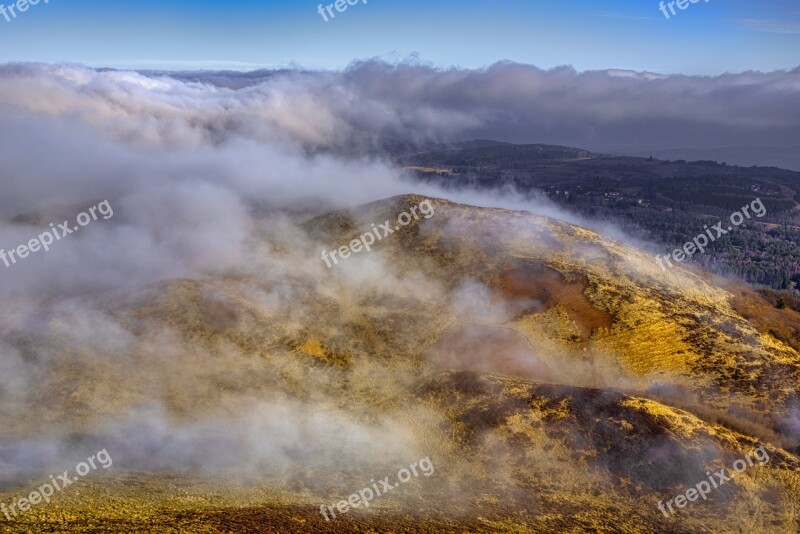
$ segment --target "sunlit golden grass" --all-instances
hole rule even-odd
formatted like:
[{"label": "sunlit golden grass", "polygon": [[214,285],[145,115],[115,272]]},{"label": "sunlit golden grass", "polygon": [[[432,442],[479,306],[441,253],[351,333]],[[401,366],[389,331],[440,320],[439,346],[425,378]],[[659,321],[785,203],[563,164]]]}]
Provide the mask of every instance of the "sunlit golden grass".
[{"label": "sunlit golden grass", "polygon": [[[171,417],[186,421],[235,409],[237,396],[300,398],[321,413],[344,411],[364,425],[387,419],[408,430],[437,467],[436,475],[334,523],[325,523],[318,506],[344,498],[381,472],[363,472],[323,492],[295,477],[246,482],[191,473],[131,473],[119,467],[60,494],[58,500],[10,525],[0,521],[1,532],[737,532],[742,525],[753,532],[786,532],[800,518],[800,459],[782,449],[779,425],[789,412],[788,400],[800,381],[800,356],[791,346],[740,315],[727,292],[684,270],[663,273],[646,255],[591,231],[523,213],[479,209],[436,200],[436,217],[416,222],[374,247],[386,270],[385,289],[353,289],[336,278],[347,273],[300,271],[283,281],[237,277],[171,281],[105,305],[137,341],[131,368],[119,370],[92,351],[63,350],[63,363],[44,372],[41,402],[48,408],[40,421],[2,421],[7,432],[25,434],[59,420],[87,430],[105,418],[126,413],[158,393]],[[532,373],[511,376],[436,368],[427,352],[449,333],[476,324],[512,330],[553,372],[546,381]],[[726,493],[668,520],[661,516],[655,503],[676,493],[766,439],[774,463],[749,472]],[[331,247],[349,242],[362,226],[389,219],[425,198],[411,195],[369,205],[358,213],[336,213],[308,222],[307,228]],[[484,285],[490,297],[508,308],[505,319],[464,318],[466,310],[455,310],[451,299],[465,278]],[[281,283],[291,295],[290,306],[277,310],[262,297]],[[341,467],[333,464],[316,475],[333,480]],[[4,503],[20,495],[25,485],[0,494]],[[489,367],[509,355],[488,356]],[[750,417],[753,427],[733,426]]]}]

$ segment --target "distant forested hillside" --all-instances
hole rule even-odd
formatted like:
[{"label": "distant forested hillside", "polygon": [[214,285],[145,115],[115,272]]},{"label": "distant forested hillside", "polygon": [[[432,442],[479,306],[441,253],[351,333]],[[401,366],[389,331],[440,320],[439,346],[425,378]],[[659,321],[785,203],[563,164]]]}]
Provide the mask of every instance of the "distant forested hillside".
[{"label": "distant forested hillside", "polygon": [[768,212],[764,217],[751,219],[711,244],[707,253],[694,256],[693,260],[716,273],[743,278],[751,283],[776,289],[797,292],[800,285],[800,173],[771,167],[737,167],[711,161],[664,161],[651,158],[600,155],[579,149],[547,145],[517,145],[483,140],[394,155],[398,164],[413,169],[420,179],[455,188],[466,186],[488,189],[511,187],[526,195],[543,194],[556,203],[576,213],[613,222],[633,236],[662,245],[666,254],[720,221],[727,227],[730,215],[759,197]]}]

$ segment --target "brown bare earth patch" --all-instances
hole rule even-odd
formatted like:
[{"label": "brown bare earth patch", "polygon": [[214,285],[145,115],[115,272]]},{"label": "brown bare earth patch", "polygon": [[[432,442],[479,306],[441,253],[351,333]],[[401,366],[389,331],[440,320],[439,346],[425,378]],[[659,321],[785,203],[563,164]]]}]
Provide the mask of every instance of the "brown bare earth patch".
[{"label": "brown bare earth patch", "polygon": [[527,313],[545,311],[557,305],[561,305],[580,330],[585,344],[594,331],[599,328],[611,328],[613,324],[613,317],[607,313],[596,308],[584,294],[589,284],[588,280],[584,275],[576,276],[575,280],[569,281],[559,272],[545,265],[532,265],[505,271],[500,274],[497,289],[506,300],[518,303],[532,302],[519,316]]},{"label": "brown bare earth patch", "polygon": [[795,349],[800,351],[800,313],[788,307],[781,309],[769,301],[765,295],[741,284],[730,288],[732,296],[730,305],[761,332],[772,336]]}]

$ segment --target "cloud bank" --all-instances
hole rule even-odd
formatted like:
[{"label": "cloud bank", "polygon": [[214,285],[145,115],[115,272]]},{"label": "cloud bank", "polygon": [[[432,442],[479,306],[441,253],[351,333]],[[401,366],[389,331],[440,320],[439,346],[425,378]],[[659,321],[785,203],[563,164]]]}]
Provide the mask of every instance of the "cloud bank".
[{"label": "cloud bank", "polygon": [[[109,199],[117,212],[113,221],[96,224],[44,255],[33,256],[3,273],[0,295],[28,295],[130,287],[211,270],[223,270],[252,261],[253,239],[259,228],[252,214],[324,201],[328,207],[351,206],[398,194],[416,192],[486,205],[486,196],[444,193],[434,188],[410,183],[402,172],[375,155],[386,148],[475,137],[568,144],[581,147],[767,145],[782,146],[800,137],[800,71],[764,73],[750,72],[712,77],[667,76],[626,71],[577,72],[567,67],[549,70],[503,62],[481,70],[437,69],[424,65],[363,61],[341,72],[277,71],[168,73],[97,70],[75,65],[11,64],[0,66],[0,150],[3,191],[0,204],[0,247],[13,248],[35,236],[39,226],[11,221],[15,217],[35,215],[40,226],[75,216],[90,202]],[[525,208],[525,203],[500,198],[489,201],[502,207]]]},{"label": "cloud bank", "polygon": [[789,72],[748,72],[711,77],[672,75],[616,70],[578,72],[569,67],[544,70],[524,64],[498,63],[482,70],[438,69],[429,66],[362,61],[341,72],[274,71],[173,73],[97,71],[75,66],[24,64],[7,65],[0,69],[0,103],[15,109],[81,119],[114,134],[117,139],[131,142],[185,146],[220,143],[234,139],[298,142],[309,148],[346,150],[350,153],[386,144],[489,137],[518,142],[541,142],[583,147],[672,148],[678,147],[711,148],[726,146],[793,146],[800,134],[800,68]]},{"label": "cloud bank", "polygon": [[[352,206],[402,193],[446,196],[436,188],[408,182],[403,172],[375,154],[388,147],[478,137],[592,146],[632,143],[718,145],[727,143],[776,144],[800,137],[798,73],[747,73],[710,78],[672,77],[617,71],[578,73],[568,67],[546,71],[529,66],[505,63],[474,71],[367,61],[340,72],[264,71],[249,73],[140,73],[90,69],[72,65],[17,64],[0,67],[0,181],[0,246],[8,249],[27,242],[49,223],[70,218],[99,200],[108,199],[116,214],[9,269],[0,265],[0,412],[6,433],[0,441],[0,483],[63,463],[64,451],[97,439],[119,463],[130,467],[191,469],[213,457],[207,469],[240,473],[254,466],[277,478],[289,467],[351,461],[353,455],[390,451],[386,461],[429,453],[415,450],[417,436],[397,429],[390,417],[370,422],[367,413],[351,413],[331,401],[320,416],[318,399],[271,398],[272,384],[253,379],[278,375],[289,385],[369,384],[390,399],[398,373],[360,364],[343,377],[309,376],[309,368],[293,363],[295,355],[276,352],[269,366],[240,347],[194,345],[167,326],[148,324],[133,311],[122,313],[109,304],[118,292],[128,296],[157,282],[187,278],[209,282],[229,276],[263,281],[263,300],[233,309],[251,309],[262,317],[290,316],[299,329],[321,310],[298,304],[299,285],[285,282],[293,276],[321,282],[318,291],[341,305],[336,315],[354,323],[360,312],[357,303],[375,290],[396,297],[442,294],[430,280],[392,277],[392,266],[374,254],[341,274],[329,275],[317,255],[324,244],[311,242],[297,224],[324,209]],[[203,295],[201,310],[223,325],[239,318],[227,311],[224,295]],[[450,199],[523,208],[525,203],[463,192]],[[466,287],[451,304],[457,311],[482,296],[483,288]],[[26,424],[50,424],[46,416],[55,405],[66,412],[46,435]],[[501,306],[486,312],[489,318],[509,313]],[[196,419],[188,407],[209,403]],[[167,323],[174,313],[162,313],[150,321]],[[529,371],[547,373],[542,364]]]}]

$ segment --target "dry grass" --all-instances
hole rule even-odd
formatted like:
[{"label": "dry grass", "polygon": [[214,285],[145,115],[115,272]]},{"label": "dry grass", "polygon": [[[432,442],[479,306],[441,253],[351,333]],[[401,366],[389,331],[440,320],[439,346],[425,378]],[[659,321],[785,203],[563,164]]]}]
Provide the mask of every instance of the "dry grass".
[{"label": "dry grass", "polygon": [[[316,493],[296,480],[245,487],[235,481],[174,474],[113,473],[90,481],[45,509],[12,524],[0,523],[0,532],[740,532],[788,532],[797,525],[800,507],[800,459],[782,450],[780,430],[800,381],[800,355],[790,342],[793,317],[787,310],[771,311],[750,293],[731,294],[680,268],[665,274],[646,255],[588,230],[523,213],[479,209],[436,200],[436,217],[415,223],[375,247],[399,275],[415,273],[430,282],[429,288],[333,295],[331,287],[297,273],[282,282],[294,291],[290,310],[278,314],[254,295],[273,290],[274,283],[253,277],[171,282],[105,305],[138,341],[134,368],[121,371],[101,364],[97,353],[69,354],[68,363],[42,371],[42,406],[52,406],[41,421],[0,421],[9,435],[34,432],[52,420],[88,428],[102,416],[125,413],[146,400],[154,384],[162,388],[173,416],[201,418],[240,392],[314,399],[365,418],[397,417],[431,453],[437,474],[374,506],[327,524],[318,513],[319,503],[332,502],[364,485],[357,477],[328,493]],[[702,479],[704,472],[755,446],[756,438],[769,439],[772,461],[715,497],[668,521],[658,512],[655,503]],[[366,223],[389,219],[425,199],[412,195],[368,205],[358,214],[336,213],[308,222],[309,231],[332,244],[349,242]],[[479,325],[460,318],[451,305],[452,293],[466,277],[484,284],[513,311],[503,324]],[[159,334],[182,351],[165,355]],[[187,377],[178,388],[164,376]],[[16,494],[10,490],[0,495],[5,503]],[[466,370],[439,373],[442,367]]]}]

